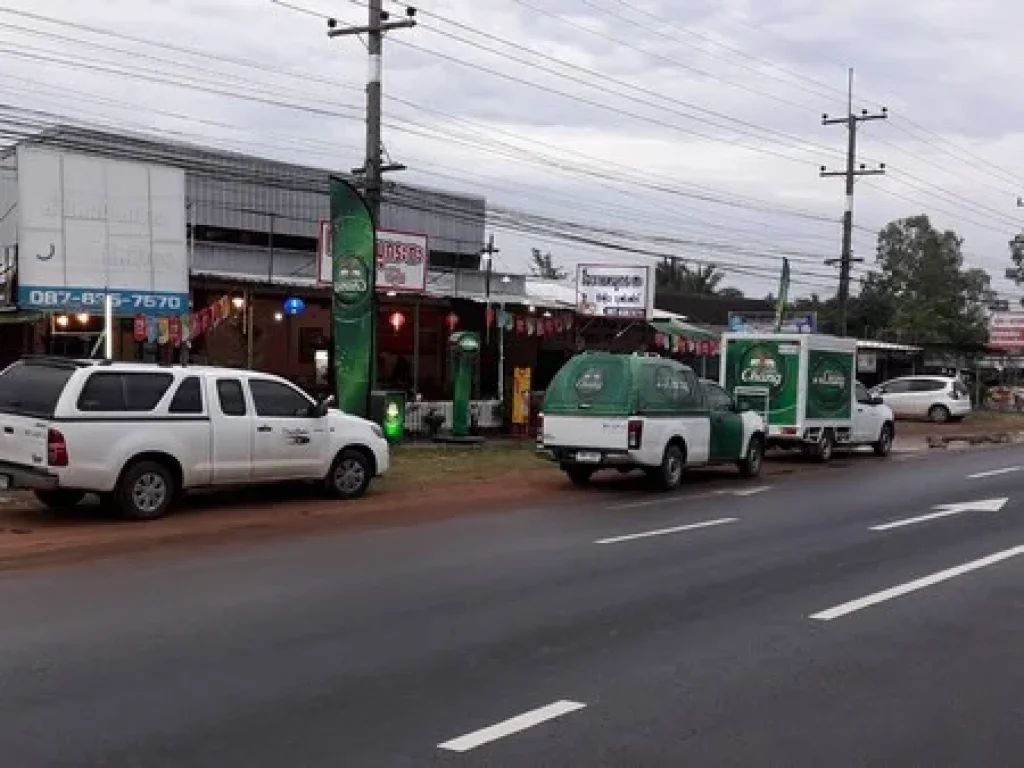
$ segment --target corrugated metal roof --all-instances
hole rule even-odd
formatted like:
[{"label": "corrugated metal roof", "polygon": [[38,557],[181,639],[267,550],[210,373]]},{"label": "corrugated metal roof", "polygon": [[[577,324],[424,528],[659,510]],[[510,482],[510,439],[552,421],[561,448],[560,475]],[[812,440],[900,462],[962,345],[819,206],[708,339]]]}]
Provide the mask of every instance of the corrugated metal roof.
[{"label": "corrugated metal roof", "polygon": [[867,340],[857,340],[857,348],[865,350],[886,351],[918,352],[923,351],[921,347],[881,341]]}]

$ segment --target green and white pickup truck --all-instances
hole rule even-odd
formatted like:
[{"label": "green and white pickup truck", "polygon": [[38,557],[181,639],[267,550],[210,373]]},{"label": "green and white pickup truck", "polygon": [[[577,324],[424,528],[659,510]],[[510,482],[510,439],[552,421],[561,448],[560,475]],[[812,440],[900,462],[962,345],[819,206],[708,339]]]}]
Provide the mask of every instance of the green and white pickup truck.
[{"label": "green and white pickup truck", "polygon": [[760,473],[765,448],[765,423],[754,411],[740,411],[726,391],[715,383],[699,379],[690,368],[674,360],[647,354],[627,355],[587,351],[574,357],[557,373],[546,392],[538,435],[538,450],[560,465],[575,485],[586,485],[597,470],[612,468],[624,471],[642,468],[661,488],[672,489],[680,484],[684,468],[735,463],[744,476],[753,477]]}]

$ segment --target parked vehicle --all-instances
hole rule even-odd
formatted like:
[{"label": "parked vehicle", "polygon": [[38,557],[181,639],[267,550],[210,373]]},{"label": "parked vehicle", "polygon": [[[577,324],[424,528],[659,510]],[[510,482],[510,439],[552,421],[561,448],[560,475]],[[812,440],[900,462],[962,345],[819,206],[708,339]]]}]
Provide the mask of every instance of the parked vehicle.
[{"label": "parked vehicle", "polygon": [[331,408],[332,398],[318,403],[283,378],[257,372],[220,368],[96,362],[48,358],[26,358],[0,372],[0,488],[31,488],[42,503],[54,507],[74,506],[88,493],[97,494],[128,518],[146,520],[164,516],[181,493],[194,489],[288,481],[318,481],[331,496],[348,500],[362,495],[372,480],[389,469],[389,447],[376,424]]},{"label": "parked vehicle", "polygon": [[972,405],[969,390],[959,378],[952,377],[919,375],[896,378],[879,385],[872,390],[872,394],[881,398],[893,411],[897,418],[925,418],[937,423],[963,419],[972,411]]},{"label": "parked vehicle", "polygon": [[760,474],[764,450],[764,425],[757,413],[739,411],[727,393],[714,382],[701,382],[688,366],[656,355],[585,352],[570,359],[554,378],[545,395],[538,438],[538,449],[562,468],[574,484],[586,485],[596,471],[610,467],[624,471],[641,469],[664,490],[679,486],[685,468],[722,464],[735,464],[744,476],[752,477]]},{"label": "parked vehicle", "polygon": [[879,456],[889,455],[895,435],[894,415],[880,400],[871,397],[860,383],[855,381],[856,340],[816,334],[739,334],[723,334],[721,383],[737,402],[760,413],[767,424],[767,443],[769,447],[797,448],[825,463],[831,459],[836,448],[870,445]]}]

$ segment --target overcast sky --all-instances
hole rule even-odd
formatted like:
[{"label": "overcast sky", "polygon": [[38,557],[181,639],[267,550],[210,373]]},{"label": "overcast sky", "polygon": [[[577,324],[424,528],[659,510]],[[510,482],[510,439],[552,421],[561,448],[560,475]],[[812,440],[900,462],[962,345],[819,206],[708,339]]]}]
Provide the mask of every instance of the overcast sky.
[{"label": "overcast sky", "polygon": [[[964,236],[968,262],[989,270],[1003,296],[1016,300],[1019,292],[1001,277],[1008,263],[1007,241],[1024,220],[1015,198],[1024,191],[1023,99],[1015,66],[1024,5],[990,0],[774,0],[768,3],[739,0],[428,0],[419,6],[419,27],[392,33],[385,44],[385,144],[392,159],[410,166],[400,180],[487,196],[491,204],[600,229],[587,237],[722,265],[729,283],[757,297],[774,290],[782,254],[791,254],[795,293],[833,293],[836,271],[821,262],[840,253],[842,179],[819,179],[819,165],[838,171],[845,160],[845,129],[821,126],[821,115],[845,113],[847,66],[856,67],[854,110],[888,107],[890,119],[864,124],[859,135],[859,159],[871,168],[884,161],[888,174],[857,182],[855,251],[870,268],[877,230],[889,220],[923,212]],[[334,13],[342,24],[365,23],[366,7],[360,0],[295,0],[305,12],[258,0],[0,0],[0,102],[339,170],[361,166],[366,51],[356,38],[328,40],[322,15]],[[650,257],[576,245],[518,228],[493,228],[502,268],[523,271],[531,247],[539,247],[571,270],[576,261],[652,261]],[[146,45],[144,40],[207,53],[203,56]],[[111,31],[140,41],[103,36],[77,25]],[[404,7],[387,1],[386,8],[401,16]]]}]

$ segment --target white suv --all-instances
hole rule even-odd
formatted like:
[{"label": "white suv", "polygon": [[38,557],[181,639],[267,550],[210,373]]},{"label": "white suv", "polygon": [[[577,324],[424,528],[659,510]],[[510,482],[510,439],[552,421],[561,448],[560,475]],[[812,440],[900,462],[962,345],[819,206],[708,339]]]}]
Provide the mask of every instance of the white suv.
[{"label": "white suv", "polygon": [[919,375],[898,378],[886,382],[874,388],[870,394],[880,397],[892,410],[897,418],[925,418],[938,423],[962,419],[971,412],[972,406],[969,391],[960,379],[951,377]]},{"label": "white suv", "polygon": [[348,499],[363,495],[371,480],[389,469],[389,447],[377,424],[330,408],[333,398],[319,403],[284,379],[263,373],[222,368],[115,363],[48,358],[26,358],[0,372],[0,488],[31,488],[42,503],[54,507],[74,506],[88,493],[97,494],[130,519],[154,519],[165,515],[180,493],[192,489],[289,481],[319,481],[331,496]]}]

